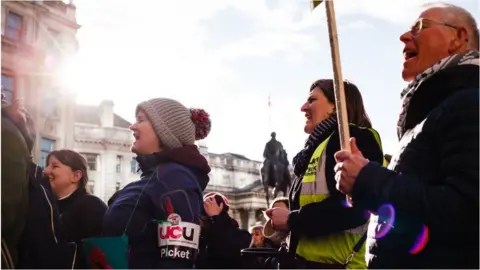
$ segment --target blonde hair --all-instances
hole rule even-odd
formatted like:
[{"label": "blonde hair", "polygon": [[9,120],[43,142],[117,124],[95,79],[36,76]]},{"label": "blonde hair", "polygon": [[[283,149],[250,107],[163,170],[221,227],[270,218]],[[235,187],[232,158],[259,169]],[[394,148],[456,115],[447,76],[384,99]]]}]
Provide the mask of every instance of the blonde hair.
[{"label": "blonde hair", "polygon": [[[263,234],[263,225],[255,225],[257,226],[252,226],[250,229],[250,234],[252,234],[256,231],[259,231],[262,237],[262,247],[263,245],[265,240],[265,236]],[[255,246],[255,241],[253,237],[252,236],[251,242],[249,248],[253,248],[257,246]]]}]

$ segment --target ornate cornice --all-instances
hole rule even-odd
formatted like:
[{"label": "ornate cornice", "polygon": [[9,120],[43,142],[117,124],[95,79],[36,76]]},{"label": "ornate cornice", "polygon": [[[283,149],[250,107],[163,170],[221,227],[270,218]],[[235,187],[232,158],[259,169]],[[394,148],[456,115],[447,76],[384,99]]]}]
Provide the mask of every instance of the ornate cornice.
[{"label": "ornate cornice", "polygon": [[48,16],[71,28],[75,30],[77,30],[82,26],[75,21],[77,20],[72,20],[72,18],[68,18],[67,16],[62,16],[52,11],[52,9],[55,10],[66,13],[70,5],[62,3],[64,5],[66,5],[66,10],[64,11],[50,5],[46,4],[42,2],[38,2],[34,1],[33,3],[36,9],[44,15]]},{"label": "ornate cornice", "polygon": [[104,146],[108,145],[115,146],[130,147],[131,145],[130,141],[129,143],[113,141],[105,139],[97,139],[79,138],[75,138],[75,142],[84,143],[89,143],[102,145]]}]

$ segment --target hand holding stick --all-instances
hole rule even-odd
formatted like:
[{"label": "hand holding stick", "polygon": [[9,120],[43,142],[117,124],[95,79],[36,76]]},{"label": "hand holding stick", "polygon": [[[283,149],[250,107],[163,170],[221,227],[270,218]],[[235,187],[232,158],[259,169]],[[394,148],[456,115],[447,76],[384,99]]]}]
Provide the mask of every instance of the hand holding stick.
[{"label": "hand holding stick", "polygon": [[[331,53],[334,77],[334,86],[335,104],[338,123],[338,128],[339,132],[341,149],[345,151],[351,152],[349,140],[350,137],[349,130],[348,116],[346,107],[346,103],[341,65],[339,49],[338,38],[336,23],[333,0],[326,0],[326,8],[327,20],[330,44]],[[312,0],[313,9],[324,1]],[[346,196],[347,203],[351,206],[351,197]]]}]

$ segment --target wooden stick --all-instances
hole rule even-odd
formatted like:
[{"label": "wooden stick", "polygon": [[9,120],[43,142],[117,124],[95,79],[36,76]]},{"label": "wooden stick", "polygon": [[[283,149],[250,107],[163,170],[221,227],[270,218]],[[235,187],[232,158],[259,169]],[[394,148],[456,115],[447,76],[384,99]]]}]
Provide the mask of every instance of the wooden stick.
[{"label": "wooden stick", "polygon": [[[336,23],[333,0],[325,1],[330,44],[334,78],[334,84],[335,104],[337,116],[341,149],[345,151],[351,152],[349,140],[350,136],[349,131],[349,126],[344,87],[341,65],[337,30]],[[347,195],[347,203],[351,204],[351,198]]]}]

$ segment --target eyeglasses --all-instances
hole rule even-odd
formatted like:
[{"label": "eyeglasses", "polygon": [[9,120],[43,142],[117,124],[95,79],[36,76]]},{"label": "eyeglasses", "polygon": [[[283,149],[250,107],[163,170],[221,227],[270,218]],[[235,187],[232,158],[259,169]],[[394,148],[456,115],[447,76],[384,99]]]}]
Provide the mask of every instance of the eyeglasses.
[{"label": "eyeglasses", "polygon": [[433,24],[438,25],[449,27],[454,29],[458,29],[458,27],[454,25],[446,23],[440,22],[434,20],[423,18],[421,18],[416,21],[415,22],[411,28],[410,33],[411,31],[412,35],[418,35],[418,34],[421,30],[425,28],[429,28],[429,24]]}]

